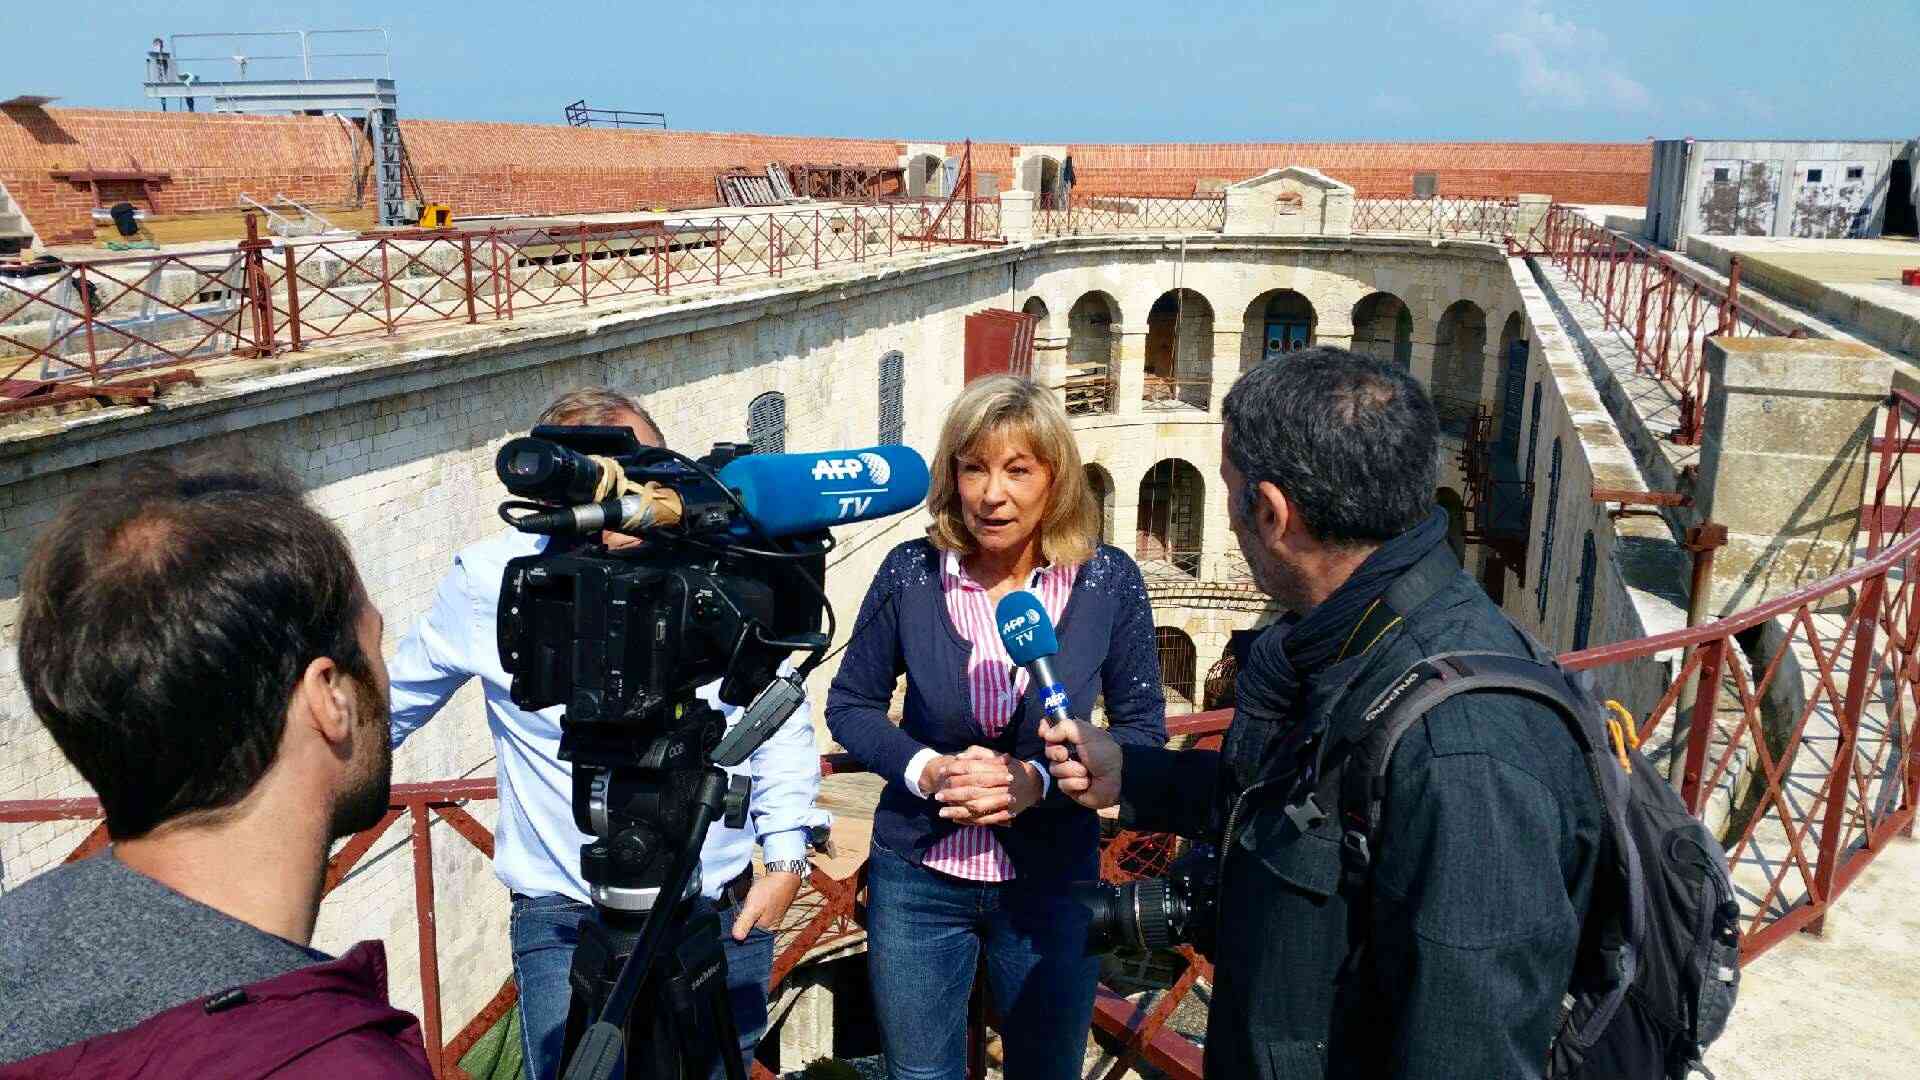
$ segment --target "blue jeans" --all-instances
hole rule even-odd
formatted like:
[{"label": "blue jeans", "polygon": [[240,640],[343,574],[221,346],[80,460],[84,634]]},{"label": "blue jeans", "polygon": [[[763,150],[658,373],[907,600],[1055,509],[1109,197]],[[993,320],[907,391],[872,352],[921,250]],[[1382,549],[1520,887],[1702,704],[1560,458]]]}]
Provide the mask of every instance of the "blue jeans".
[{"label": "blue jeans", "polygon": [[965,881],[917,866],[876,842],[868,864],[869,901],[868,942],[871,985],[891,1080],[961,1080],[965,1074],[967,1004],[982,947],[986,951],[986,989],[1000,1018],[1008,1080],[1076,1080],[1081,1076],[1099,963],[1084,953],[1089,917],[1085,909],[1057,887],[1030,887],[1018,879],[1000,884]]},{"label": "blue jeans", "polygon": [[[592,907],[555,894],[533,897],[517,896],[512,900],[510,935],[523,1032],[523,1049],[529,1080],[553,1080],[561,1070],[566,1021],[571,998],[568,976],[582,921],[591,915]],[[718,909],[727,973],[727,988],[744,1060],[750,1072],[755,1049],[768,1024],[768,989],[773,961],[774,934],[755,927],[743,942],[735,942],[730,933],[738,908],[732,903]]]}]

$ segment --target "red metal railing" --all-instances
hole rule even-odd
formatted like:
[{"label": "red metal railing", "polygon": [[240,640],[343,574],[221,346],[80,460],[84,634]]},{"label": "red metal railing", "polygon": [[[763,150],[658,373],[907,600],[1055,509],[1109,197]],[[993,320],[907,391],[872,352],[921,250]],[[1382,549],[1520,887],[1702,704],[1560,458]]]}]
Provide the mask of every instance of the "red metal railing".
[{"label": "red metal railing", "polygon": [[[346,840],[328,861],[322,893],[331,894],[396,822],[406,819],[413,872],[422,1002],[421,1019],[430,1062],[437,1077],[465,1077],[457,1063],[517,1001],[517,990],[510,976],[489,1002],[449,1039],[444,1037],[436,926],[433,819],[444,822],[488,859],[493,855],[493,836],[466,808],[467,803],[497,798],[496,781],[489,778],[393,785],[388,811],[378,824]],[[837,879],[816,866],[794,908],[805,919],[784,934],[772,970],[771,987],[775,990],[816,949],[864,932],[864,906],[858,901],[865,888],[865,861],[846,877]],[[1164,1007],[1140,1016],[1129,1001],[1103,988],[1096,1010],[1096,1023],[1114,1041],[1123,1061],[1192,1062],[1191,1077],[1198,1077],[1198,1050],[1163,1028],[1166,1019],[1194,981],[1190,975]],[[1162,873],[1173,850],[1173,839],[1122,831],[1106,845],[1102,875],[1117,881]],[[99,802],[92,798],[0,801],[0,824],[100,819]],[[1170,735],[1217,741],[1231,714],[1216,712],[1169,721]],[[108,842],[103,822],[95,826],[63,861],[71,862],[102,851]],[[824,776],[866,771],[846,754],[822,757]],[[772,1080],[772,1074],[756,1064],[757,1080]],[[977,1022],[971,1035],[977,1045],[984,1035]],[[1195,957],[1203,976],[1210,978],[1211,970]]]},{"label": "red metal railing", "polygon": [[1353,204],[1352,231],[1363,233],[1406,234],[1498,240],[1512,234],[1516,222],[1517,200],[1495,196],[1472,196],[1422,199],[1404,198],[1356,198]]},{"label": "red metal railing", "polygon": [[997,236],[1001,228],[998,199],[841,205],[740,215],[691,215],[662,220],[406,231],[281,243],[259,238],[254,218],[248,218],[249,238],[227,250],[118,258],[71,264],[32,277],[0,276],[0,380],[14,380],[0,411],[84,396],[148,396],[159,379],[124,376],[229,356],[264,356],[341,338],[397,332],[410,327],[508,319],[539,309],[657,295],[922,251],[960,235]]},{"label": "red metal railing", "polygon": [[1547,255],[1575,281],[1583,297],[1602,309],[1604,327],[1632,333],[1637,373],[1658,378],[1677,398],[1678,423],[1671,437],[1677,444],[1696,445],[1702,435],[1707,387],[1704,342],[1709,337],[1744,336],[1804,336],[1804,330],[1781,323],[1740,300],[1740,262],[1735,256],[1727,283],[1722,286],[1678,265],[1667,253],[1595,223],[1570,208],[1556,205],[1548,211],[1545,227],[1539,233],[1545,248],[1527,253]]},{"label": "red metal railing", "polygon": [[1221,232],[1225,227],[1226,204],[1224,195],[1180,198],[1155,196],[1101,195],[1077,200],[1066,209],[1035,209],[1034,214],[1036,235],[1053,236],[1151,232]]}]

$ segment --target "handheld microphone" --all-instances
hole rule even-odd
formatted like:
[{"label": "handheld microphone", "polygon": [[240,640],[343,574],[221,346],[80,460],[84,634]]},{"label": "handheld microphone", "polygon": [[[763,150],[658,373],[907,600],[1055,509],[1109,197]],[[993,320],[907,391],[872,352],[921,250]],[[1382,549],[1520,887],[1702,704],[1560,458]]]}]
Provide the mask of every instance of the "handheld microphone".
[{"label": "handheld microphone", "polygon": [[1008,594],[997,604],[996,617],[1002,642],[1013,662],[1027,668],[1035,691],[1039,694],[1043,714],[1049,721],[1057,723],[1071,718],[1067,692],[1052,667],[1051,658],[1060,651],[1055,629],[1039,597],[1030,591],[1018,590]]},{"label": "handheld microphone", "polygon": [[[830,527],[878,518],[909,510],[925,500],[929,484],[928,465],[918,452],[903,445],[886,445],[857,450],[832,450],[815,453],[757,454],[738,457],[717,471],[719,480],[738,495],[749,514],[771,538],[818,532]],[[736,522],[732,532],[743,538],[752,534],[745,522]]]}]

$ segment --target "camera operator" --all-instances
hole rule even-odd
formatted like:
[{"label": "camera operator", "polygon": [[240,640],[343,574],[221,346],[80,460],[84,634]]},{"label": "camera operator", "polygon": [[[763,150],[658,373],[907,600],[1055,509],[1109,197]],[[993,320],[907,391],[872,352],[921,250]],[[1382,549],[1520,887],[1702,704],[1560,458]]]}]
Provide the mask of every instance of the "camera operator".
[{"label": "camera operator", "polygon": [[1232,527],[1259,586],[1291,612],[1241,649],[1236,714],[1220,753],[1119,746],[1091,725],[1065,722],[1049,733],[1051,769],[1064,793],[1095,809],[1119,803],[1125,823],[1212,840],[1221,854],[1215,979],[1205,1061],[1209,1077],[1540,1077],[1560,1019],[1603,836],[1600,801],[1573,738],[1551,707],[1514,693],[1486,691],[1454,697],[1416,721],[1389,760],[1383,818],[1369,846],[1352,844],[1338,813],[1339,771],[1370,722],[1369,707],[1421,658],[1471,648],[1526,656],[1525,640],[1452,557],[1444,515],[1432,509],[1438,451],[1436,411],[1417,383],[1398,367],[1322,346],[1259,365],[1241,377],[1225,400],[1222,467]]},{"label": "camera operator", "polygon": [[[512,893],[511,938],[528,1074],[534,1080],[551,1080],[562,1068],[564,1032],[571,996],[568,978],[581,922],[593,914],[580,867],[580,846],[590,838],[574,824],[572,767],[559,759],[561,706],[530,713],[514,705],[497,644],[495,615],[506,562],[544,549],[547,538],[510,529],[461,551],[439,587],[433,607],[404,639],[392,664],[394,745],[430,719],[470,678],[480,678],[497,753],[500,809],[494,872]],[[748,1065],[765,1026],[775,927],[795,898],[806,872],[809,832],[827,827],[831,816],[813,807],[819,786],[819,759],[808,708],[804,705],[737,770],[753,778],[750,825],[740,831],[715,823],[700,854],[704,899],[720,911],[730,1002]],[[562,395],[541,414],[539,424],[626,426],[646,446],[665,445],[659,429],[638,400],[605,388],[585,388]],[[716,681],[699,692],[733,724],[743,710],[718,701]],[[762,847],[767,873],[755,880],[750,861],[756,839]],[[609,532],[601,538],[610,550],[637,544],[637,538]]]},{"label": "camera operator", "polygon": [[310,948],[330,843],[376,824],[387,810],[390,769],[382,625],[341,535],[283,477],[246,471],[183,473],[152,463],[141,472],[91,488],[72,501],[35,543],[22,583],[19,669],[36,713],[101,801],[111,846],[103,853],[48,872],[0,898],[0,1059],[6,1076],[225,1077],[429,1076],[418,1022],[387,1004],[383,946],[363,941],[338,960]]}]

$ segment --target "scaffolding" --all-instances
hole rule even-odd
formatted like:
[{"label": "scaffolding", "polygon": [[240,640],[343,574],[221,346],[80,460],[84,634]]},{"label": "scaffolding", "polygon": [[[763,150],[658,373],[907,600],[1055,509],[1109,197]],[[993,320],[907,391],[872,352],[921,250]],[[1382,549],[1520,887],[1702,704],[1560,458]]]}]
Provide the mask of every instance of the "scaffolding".
[{"label": "scaffolding", "polygon": [[336,30],[181,34],[155,40],[146,57],[145,94],[166,109],[174,103],[187,110],[246,114],[340,115],[360,119],[371,149],[379,225],[411,225],[418,219],[407,201],[407,157],[398,122],[397,100],[387,31],[381,27]]}]

